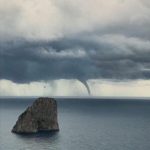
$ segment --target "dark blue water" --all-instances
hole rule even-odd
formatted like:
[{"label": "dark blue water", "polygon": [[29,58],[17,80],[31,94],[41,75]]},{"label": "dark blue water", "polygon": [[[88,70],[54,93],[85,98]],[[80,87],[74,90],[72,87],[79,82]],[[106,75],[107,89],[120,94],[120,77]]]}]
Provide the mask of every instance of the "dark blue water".
[{"label": "dark blue water", "polygon": [[24,111],[28,105],[31,105],[34,99],[25,98],[19,99],[15,98],[11,99],[0,99],[0,150],[150,150],[150,101],[142,100],[115,100],[81,99],[57,99],[58,103],[58,116],[60,128],[60,132],[55,134],[45,133],[41,133],[34,135],[17,135],[10,132],[17,119],[18,115]]}]

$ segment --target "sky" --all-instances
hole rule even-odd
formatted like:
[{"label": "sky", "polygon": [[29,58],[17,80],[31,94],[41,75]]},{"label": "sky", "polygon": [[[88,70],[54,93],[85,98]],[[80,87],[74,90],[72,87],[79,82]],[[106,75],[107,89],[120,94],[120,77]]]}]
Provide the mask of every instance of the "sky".
[{"label": "sky", "polygon": [[113,0],[109,1],[103,0],[31,0],[0,0],[0,96],[74,96],[103,96],[119,96],[150,97],[150,23],[150,0]]}]

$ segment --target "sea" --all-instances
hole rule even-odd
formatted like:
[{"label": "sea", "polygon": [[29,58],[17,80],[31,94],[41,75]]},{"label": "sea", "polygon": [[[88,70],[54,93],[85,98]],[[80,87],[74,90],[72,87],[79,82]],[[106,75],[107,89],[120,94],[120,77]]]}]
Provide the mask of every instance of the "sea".
[{"label": "sea", "polygon": [[29,106],[30,106],[36,98],[26,97],[22,98],[12,97],[4,98],[0,98],[0,150],[150,150],[150,99],[134,99],[108,98],[110,99],[104,98],[56,98],[58,106],[58,119],[60,131],[55,133],[47,133],[41,132],[37,134],[18,135],[11,132],[11,130],[17,120],[18,116]]}]

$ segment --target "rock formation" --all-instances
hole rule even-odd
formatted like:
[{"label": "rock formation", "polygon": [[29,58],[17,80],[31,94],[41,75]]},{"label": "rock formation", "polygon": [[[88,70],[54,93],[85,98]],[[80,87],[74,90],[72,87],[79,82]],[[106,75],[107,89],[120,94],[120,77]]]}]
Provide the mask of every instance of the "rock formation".
[{"label": "rock formation", "polygon": [[36,133],[40,131],[58,131],[59,129],[58,123],[57,120],[57,101],[52,98],[39,98],[31,105],[33,106],[28,107],[25,112],[22,113],[19,117],[15,125],[12,130],[12,132],[17,133]]}]

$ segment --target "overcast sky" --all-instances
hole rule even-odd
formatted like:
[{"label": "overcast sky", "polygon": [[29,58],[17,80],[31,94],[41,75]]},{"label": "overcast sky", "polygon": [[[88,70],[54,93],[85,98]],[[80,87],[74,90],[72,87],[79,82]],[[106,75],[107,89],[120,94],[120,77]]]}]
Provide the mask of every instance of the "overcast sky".
[{"label": "overcast sky", "polygon": [[28,96],[37,95],[77,96],[85,96],[89,93],[94,96],[150,96],[150,10],[150,0],[113,0],[109,1],[103,0],[32,0],[0,0],[0,96],[6,96],[13,95],[19,96],[24,95]]}]

